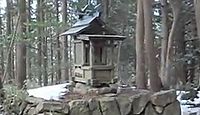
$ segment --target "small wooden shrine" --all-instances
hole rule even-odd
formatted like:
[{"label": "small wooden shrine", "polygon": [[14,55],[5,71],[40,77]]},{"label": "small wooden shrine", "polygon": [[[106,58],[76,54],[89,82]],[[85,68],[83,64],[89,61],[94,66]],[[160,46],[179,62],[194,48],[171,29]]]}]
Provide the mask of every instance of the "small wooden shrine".
[{"label": "small wooden shrine", "polygon": [[104,22],[100,19],[100,15],[99,12],[95,12],[91,13],[92,12],[88,13],[84,14],[86,15],[81,15],[80,14],[79,19],[72,27],[72,28],[61,34],[66,36],[69,35],[74,38],[74,73],[73,80],[76,82],[80,82],[88,84],[92,86],[97,86],[97,85],[106,83],[107,84],[115,82],[116,80],[114,77],[114,58],[118,55],[115,55],[114,51],[116,46],[117,46],[118,41],[121,41],[125,39],[125,36],[121,36],[116,34],[112,29],[108,28]]}]

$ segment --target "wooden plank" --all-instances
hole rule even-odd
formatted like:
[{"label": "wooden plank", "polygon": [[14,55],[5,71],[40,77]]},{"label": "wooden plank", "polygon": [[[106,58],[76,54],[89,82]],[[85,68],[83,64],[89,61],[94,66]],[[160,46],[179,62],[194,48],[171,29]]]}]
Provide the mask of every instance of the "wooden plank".
[{"label": "wooden plank", "polygon": [[84,36],[83,34],[78,36],[81,36],[79,38],[83,40],[87,40],[90,39],[88,40],[97,39],[105,39],[118,40],[123,40],[127,37],[123,36],[117,35],[99,35],[95,34],[89,35],[85,34]]},{"label": "wooden plank", "polygon": [[80,40],[84,40],[88,41],[89,39],[89,37],[88,36],[84,36],[80,35],[76,38]]},{"label": "wooden plank", "polygon": [[92,68],[95,69],[100,69],[104,70],[105,68],[105,70],[108,69],[113,69],[114,67],[115,66],[107,65],[93,65]]}]

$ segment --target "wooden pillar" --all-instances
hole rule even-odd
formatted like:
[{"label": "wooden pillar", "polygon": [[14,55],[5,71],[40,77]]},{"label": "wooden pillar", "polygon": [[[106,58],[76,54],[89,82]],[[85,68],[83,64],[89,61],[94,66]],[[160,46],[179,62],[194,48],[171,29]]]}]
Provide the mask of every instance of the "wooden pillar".
[{"label": "wooden pillar", "polygon": [[120,74],[120,69],[119,71],[120,63],[120,56],[121,52],[120,54],[121,50],[122,41],[118,41],[118,46],[117,53],[117,57],[116,61],[117,65],[115,69],[117,72],[118,80],[119,80],[123,79],[121,77],[123,76],[119,76]]},{"label": "wooden pillar", "polygon": [[82,59],[82,65],[86,64],[85,63],[85,58],[86,58],[85,54],[86,50],[85,49],[85,45],[83,41],[81,42],[82,46],[82,54],[83,52]]},{"label": "wooden pillar", "polygon": [[91,40],[90,43],[90,66],[92,67],[94,64],[94,46]]},{"label": "wooden pillar", "polygon": [[94,76],[94,72],[93,68],[94,62],[94,43],[93,45],[92,41],[90,41],[90,55],[89,53],[90,57],[90,61],[91,73],[91,78],[90,85],[93,86],[94,84],[93,80]]},{"label": "wooden pillar", "polygon": [[[74,66],[76,63],[76,58],[77,54],[76,56],[76,51],[77,47],[76,49],[76,44],[75,40],[74,41],[72,45],[73,49],[73,54],[74,54],[73,58],[74,58],[73,60]],[[73,73],[72,71],[72,76],[69,76],[69,80],[72,81],[74,81],[75,73],[74,71]],[[75,70],[75,65],[74,67],[73,65],[73,71]],[[74,38],[76,37],[71,38],[74,39],[76,39]]]},{"label": "wooden pillar", "polygon": [[115,56],[114,51],[114,41],[111,41],[111,66],[114,66],[114,54]]},{"label": "wooden pillar", "polygon": [[114,41],[112,39],[111,44],[111,55],[109,56],[111,56],[110,60],[111,58],[110,62],[111,60],[111,66],[112,68],[111,73],[111,77],[113,80],[114,83]]}]

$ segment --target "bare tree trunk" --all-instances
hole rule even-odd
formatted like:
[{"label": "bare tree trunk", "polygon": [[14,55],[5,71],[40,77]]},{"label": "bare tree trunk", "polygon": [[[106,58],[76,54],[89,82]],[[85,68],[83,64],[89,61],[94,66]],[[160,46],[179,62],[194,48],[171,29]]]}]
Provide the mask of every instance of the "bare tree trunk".
[{"label": "bare tree trunk", "polygon": [[109,8],[110,4],[110,0],[102,0],[101,2],[103,5],[103,13],[102,17],[105,22],[107,23],[108,21],[109,14],[109,10],[110,6]]},{"label": "bare tree trunk", "polygon": [[[0,50],[1,59],[0,63],[1,67],[1,69],[0,67],[2,74],[2,78],[4,73],[5,68],[4,63],[4,48],[2,44]],[[2,17],[0,15],[0,36],[1,36],[3,32],[2,31]],[[0,9],[0,11],[1,11],[1,10]]]},{"label": "bare tree trunk", "polygon": [[200,39],[200,12],[199,14],[200,10],[200,1],[198,0],[194,0],[195,10],[196,23],[197,27],[197,31],[199,39]]},{"label": "bare tree trunk", "polygon": [[[14,40],[15,41],[13,37],[12,40],[13,38],[13,42],[11,39],[10,46],[10,50],[12,50],[8,52],[11,52],[11,64],[12,70],[11,70],[13,75],[13,79],[15,79],[17,75],[15,74],[17,73],[16,70],[17,70],[16,65],[17,61],[16,63],[16,51],[15,53],[16,49],[14,46],[15,46]],[[13,12],[11,12],[11,29],[14,34],[14,36],[16,36],[17,30],[17,28],[19,24],[19,18],[18,14],[17,14]],[[13,8],[14,6],[14,4],[18,2],[16,1],[10,0],[10,3]],[[16,17],[18,18],[15,18]]]},{"label": "bare tree trunk", "polygon": [[[69,67],[68,52],[68,41],[66,36],[65,36],[61,39],[63,39],[63,44],[62,42],[63,47],[62,50],[63,48],[62,53],[62,65],[63,63],[62,68],[62,80],[65,80],[63,81],[69,80]],[[62,0],[62,20],[65,26],[67,23],[67,2],[66,0]]]},{"label": "bare tree trunk", "polygon": [[53,86],[54,82],[54,65],[53,52],[54,54],[53,49],[53,37],[51,37],[51,42],[50,49],[50,53],[51,67],[51,83]]},{"label": "bare tree trunk", "polygon": [[[38,63],[37,61],[38,65],[38,83],[41,87],[42,83],[42,38],[41,34],[43,34],[41,32],[42,28],[40,27],[38,27],[38,33],[37,31],[38,35],[38,42],[37,46],[38,50]],[[37,20],[38,22],[42,22],[42,19],[41,18],[43,14],[42,11],[43,13],[42,8],[42,6],[43,0],[37,0],[37,12],[38,16],[37,14]]]},{"label": "bare tree trunk", "polygon": [[7,22],[6,27],[6,31],[7,35],[11,34],[11,0],[6,0],[6,6],[7,4],[6,11],[6,15],[7,19],[6,17],[6,24]]},{"label": "bare tree trunk", "polygon": [[0,53],[1,57],[1,67],[2,73],[3,75],[5,71],[4,60],[4,49],[5,48],[1,47],[1,55]]},{"label": "bare tree trunk", "polygon": [[68,79],[69,81],[71,77],[69,77],[69,69],[70,65],[69,65],[68,50],[68,41],[67,36],[64,36],[63,39],[63,55],[62,53],[63,56],[62,61],[64,65],[63,64],[62,75],[62,80],[67,81]]},{"label": "bare tree trunk", "polygon": [[[57,68],[56,66],[57,70],[57,73],[56,71],[57,75],[57,80],[59,81],[55,81],[59,83],[61,82],[61,55],[60,51],[61,47],[60,49],[60,44],[58,30],[57,31],[57,36],[56,43],[57,51],[56,49],[57,53]],[[55,4],[56,10],[56,19],[58,23],[59,21],[59,5],[58,0],[55,0],[55,2],[56,6]]]},{"label": "bare tree trunk", "polygon": [[23,40],[25,40],[26,39],[24,35],[24,34],[26,31],[26,24],[25,26],[26,20],[26,0],[20,0],[18,1],[19,7],[18,5],[19,11],[19,30],[18,32],[20,36],[22,39],[22,40],[21,42],[17,44],[17,66],[16,64],[17,68],[17,77],[16,75],[17,81],[17,85],[19,89],[23,88],[25,80],[26,80],[26,45],[24,41]]},{"label": "bare tree trunk", "polygon": [[[2,78],[3,78],[4,70],[4,49],[2,45],[1,47],[1,62],[0,75],[0,91],[3,87]],[[2,18],[0,15],[0,36],[2,36]],[[2,93],[1,90],[0,93]],[[0,11],[1,13],[1,9]]]},{"label": "bare tree trunk", "polygon": [[175,87],[175,86],[177,83],[177,76],[175,76],[175,69],[174,65],[175,53],[175,48],[173,48],[176,34],[179,28],[179,24],[181,11],[181,5],[182,1],[180,0],[170,0],[170,4],[172,8],[173,14],[173,22],[171,30],[169,36],[168,46],[166,58],[166,75],[165,73],[166,80],[163,84],[164,87],[166,88]]},{"label": "bare tree trunk", "polygon": [[26,46],[24,42],[21,42],[16,44],[17,54],[16,53],[17,61],[16,59],[17,63],[17,84],[18,88],[21,88],[19,89],[23,88],[24,82],[26,79]]},{"label": "bare tree trunk", "polygon": [[152,4],[153,0],[143,0],[144,16],[144,25],[145,35],[144,33],[146,43],[145,46],[146,44],[147,57],[148,67],[150,79],[150,84],[151,90],[156,92],[159,91],[160,91],[161,87],[161,83],[160,79],[158,75],[158,69],[157,71],[156,61],[154,45],[154,41],[153,26],[152,17],[153,13]]},{"label": "bare tree trunk", "polygon": [[[42,49],[41,44],[41,40],[39,40],[38,45],[37,43],[38,51],[38,57],[37,61],[38,65],[38,75],[37,73],[38,77],[38,83],[41,87],[42,85],[42,69],[41,71],[42,67],[42,50],[41,52]],[[38,38],[40,39],[40,37]]]},{"label": "bare tree trunk", "polygon": [[176,63],[175,65],[176,71],[175,76],[177,76],[177,85],[180,85],[178,86],[186,84],[186,72],[185,65],[184,61],[180,60],[184,58],[185,50],[185,29],[184,25],[185,27],[184,23],[185,23],[183,19],[184,19],[184,14],[182,14],[181,20],[179,22],[178,29],[175,36],[176,55],[176,59],[177,59],[175,63]]},{"label": "bare tree trunk", "polygon": [[13,81],[15,78],[15,67],[14,62],[16,53],[15,55],[14,51],[14,47],[12,46],[13,51],[12,49],[11,54],[11,74]]},{"label": "bare tree trunk", "polygon": [[47,48],[47,39],[45,36],[42,41],[42,47],[43,45],[42,49],[43,48],[42,52],[43,50],[43,59],[42,57],[43,61],[42,59],[43,63],[43,70],[44,68],[43,73],[43,80],[44,86],[47,86],[48,84],[48,76],[47,69],[48,61]]},{"label": "bare tree trunk", "polygon": [[[32,75],[31,70],[31,51],[30,47],[27,47],[27,64],[26,62],[27,66],[27,78],[30,80],[32,80],[31,75]],[[28,20],[27,18],[28,23],[31,23],[31,6],[32,0],[28,0]],[[27,28],[27,32],[30,33],[31,32],[31,28],[29,25]],[[31,44],[28,45],[31,46]]]},{"label": "bare tree trunk", "polygon": [[[12,50],[10,52],[11,62],[11,66],[10,64],[11,68],[11,74],[13,81],[15,78],[15,63],[14,65],[15,61],[15,55],[16,55],[14,51],[14,45],[10,46],[12,47]],[[12,25],[13,15],[15,15],[17,14],[13,14],[12,11],[10,15],[11,15],[11,20],[10,18],[11,23],[10,21],[11,27],[9,28],[11,28],[11,32],[16,33],[14,31],[14,27],[11,26],[13,26],[15,25]],[[14,5],[12,0],[10,0],[10,4],[12,4],[9,6],[13,6]],[[12,41],[13,40],[11,40],[10,45]],[[11,9],[12,9],[12,8],[11,7]]]},{"label": "bare tree trunk", "polygon": [[137,5],[137,15],[136,32],[136,84],[138,89],[145,89],[147,88],[146,83],[146,79],[148,78],[145,78],[145,65],[144,48],[144,17],[143,4],[143,0],[138,0]]},{"label": "bare tree trunk", "polygon": [[[194,0],[195,11],[195,15],[197,28],[197,33],[200,41],[200,12],[199,14],[200,10],[200,1],[198,0]],[[200,76],[199,78],[199,87],[200,85]],[[200,46],[200,45],[199,44],[199,46]]]},{"label": "bare tree trunk", "polygon": [[169,33],[168,24],[168,17],[167,4],[167,0],[160,0],[161,2],[162,8],[161,6],[162,13],[161,17],[162,15],[162,43],[161,47],[162,45],[161,54],[161,68],[160,75],[162,83],[162,84],[166,84],[167,78],[165,77],[166,57],[167,50],[168,40]]},{"label": "bare tree trunk", "polygon": [[[27,63],[26,61],[27,67],[27,78],[30,80],[32,80],[32,76],[31,67],[32,63],[31,62],[31,52],[30,47],[27,47]],[[30,45],[30,44],[29,43],[29,45]]]},{"label": "bare tree trunk", "polygon": [[[48,84],[48,52],[47,39],[46,35],[43,34],[46,33],[47,33],[47,27],[45,26],[43,27],[42,28],[42,33],[43,31],[42,38],[42,51],[43,51],[42,55],[43,53],[42,57],[43,55],[42,59],[44,60],[42,60],[43,64],[43,80],[44,86],[47,86]],[[44,24],[45,22],[46,19],[47,21],[48,15],[45,11],[46,7],[43,6],[45,6],[44,2],[46,2],[46,0],[44,0],[43,4],[42,5],[43,8],[42,13],[43,15],[41,16],[41,20]]]},{"label": "bare tree trunk", "polygon": [[[11,36],[12,31],[11,33],[12,29],[11,31],[11,0],[7,0],[6,2],[7,6],[6,11],[7,12],[6,15],[7,19],[6,17],[6,35],[9,36],[10,36],[10,38],[9,39],[11,43],[11,38],[10,34]],[[7,59],[8,57],[7,68],[8,77],[7,80],[9,80],[9,81],[13,79],[14,79],[13,70],[14,72],[13,67],[14,66],[13,59],[13,50],[11,50],[7,53],[9,53]]]}]

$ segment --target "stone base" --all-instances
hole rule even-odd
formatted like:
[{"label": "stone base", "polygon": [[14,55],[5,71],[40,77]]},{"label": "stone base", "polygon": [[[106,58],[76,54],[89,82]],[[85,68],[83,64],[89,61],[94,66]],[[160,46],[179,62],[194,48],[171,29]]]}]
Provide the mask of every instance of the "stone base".
[{"label": "stone base", "polygon": [[103,94],[99,96],[88,99],[65,100],[59,101],[52,101],[40,99],[32,97],[27,98],[25,104],[26,102],[26,106],[22,107],[21,112],[24,115],[29,115],[40,114],[44,113],[45,115],[49,113],[52,115],[179,115],[181,114],[180,109],[180,105],[176,99],[176,95],[175,90],[171,90],[158,92],[153,94],[151,92],[147,91],[138,90],[134,90],[127,93],[121,93],[119,94],[115,93]]}]

